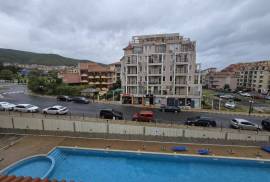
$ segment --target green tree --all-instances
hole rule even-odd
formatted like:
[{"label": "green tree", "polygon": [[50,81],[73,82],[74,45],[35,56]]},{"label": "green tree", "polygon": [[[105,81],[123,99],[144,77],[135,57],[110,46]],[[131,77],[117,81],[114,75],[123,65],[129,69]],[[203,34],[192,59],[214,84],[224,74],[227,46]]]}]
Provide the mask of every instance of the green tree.
[{"label": "green tree", "polygon": [[13,80],[14,76],[13,72],[11,70],[7,69],[4,69],[0,71],[0,79],[5,80]]}]

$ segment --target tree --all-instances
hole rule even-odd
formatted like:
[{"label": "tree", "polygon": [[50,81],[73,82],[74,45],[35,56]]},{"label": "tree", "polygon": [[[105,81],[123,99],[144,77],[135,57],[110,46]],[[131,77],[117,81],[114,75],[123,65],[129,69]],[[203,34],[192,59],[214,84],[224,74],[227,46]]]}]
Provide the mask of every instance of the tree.
[{"label": "tree", "polygon": [[0,79],[5,80],[12,80],[14,77],[14,75],[12,71],[8,69],[4,69],[0,71]]}]

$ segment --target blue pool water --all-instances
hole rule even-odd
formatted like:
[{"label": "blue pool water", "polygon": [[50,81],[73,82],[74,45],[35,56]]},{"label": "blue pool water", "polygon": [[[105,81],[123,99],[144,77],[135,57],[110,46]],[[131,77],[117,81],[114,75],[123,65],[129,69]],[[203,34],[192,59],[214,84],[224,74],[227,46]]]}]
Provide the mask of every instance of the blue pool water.
[{"label": "blue pool water", "polygon": [[42,177],[46,174],[50,167],[51,167],[52,163],[48,158],[44,157],[36,157],[29,159],[20,163],[19,165],[11,167],[6,173],[7,175],[26,176],[38,177]]},{"label": "blue pool water", "polygon": [[[112,152],[88,150],[57,148],[48,155],[55,159],[55,165],[53,170],[48,177],[51,178],[71,180],[86,182],[103,182],[107,181],[114,182],[135,182],[139,181],[156,182],[168,182],[172,181],[195,182],[270,182],[270,163],[248,160],[221,159],[181,156],[175,156],[152,154],[142,154],[123,152]],[[38,165],[32,168],[31,171],[44,170]],[[18,171],[22,176],[25,171],[24,168],[20,171],[18,167],[17,173]]]}]

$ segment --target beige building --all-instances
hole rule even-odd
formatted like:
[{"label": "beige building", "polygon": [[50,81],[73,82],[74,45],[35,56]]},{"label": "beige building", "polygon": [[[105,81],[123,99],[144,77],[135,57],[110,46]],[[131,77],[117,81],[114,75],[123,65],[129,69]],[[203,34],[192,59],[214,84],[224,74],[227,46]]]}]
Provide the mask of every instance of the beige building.
[{"label": "beige building", "polygon": [[177,33],[171,34],[162,34],[152,35],[134,36],[128,46],[124,50],[124,56],[121,60],[121,81],[124,92],[123,97],[123,103],[127,98],[131,103],[146,104],[166,104],[171,105],[178,104],[182,105],[189,104],[193,107],[200,108],[202,89],[201,90],[199,65],[196,64],[196,42],[181,36]]},{"label": "beige building", "polygon": [[252,91],[256,91],[260,93],[269,93],[270,87],[270,61],[258,61],[260,62],[243,63],[239,63],[237,67],[238,67],[237,72],[237,85],[239,88],[246,89]]},{"label": "beige building", "polygon": [[92,86],[100,90],[105,92],[106,91],[111,87],[114,82],[115,84],[114,74],[114,70],[111,70],[109,66],[102,65],[95,63],[79,63],[78,69],[79,67],[80,82],[83,84],[87,84],[90,86]]},{"label": "beige building", "polygon": [[208,68],[201,71],[201,78],[200,76],[201,80],[201,83],[203,87],[205,87],[209,85],[208,80],[209,79],[206,79],[208,74],[212,72],[217,72],[217,68]]},{"label": "beige building", "polygon": [[122,80],[121,79],[120,75],[121,77],[121,62],[119,61],[114,63],[113,63],[109,65],[111,71],[112,70],[114,73],[114,78],[115,82],[118,81]]},{"label": "beige building", "polygon": [[205,77],[205,87],[210,89],[223,90],[225,87],[225,85],[230,86],[228,87],[232,90],[235,90],[237,87],[237,75],[233,72],[219,71],[217,72],[209,72]]}]

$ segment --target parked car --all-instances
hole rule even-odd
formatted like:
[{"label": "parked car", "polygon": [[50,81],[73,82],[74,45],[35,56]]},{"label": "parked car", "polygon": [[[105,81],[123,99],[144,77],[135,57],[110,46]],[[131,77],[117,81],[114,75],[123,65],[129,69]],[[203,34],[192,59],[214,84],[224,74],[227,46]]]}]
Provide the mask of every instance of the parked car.
[{"label": "parked car", "polygon": [[211,118],[202,116],[198,116],[194,118],[188,118],[186,122],[184,123],[187,125],[201,126],[206,127],[213,126],[211,127],[216,127],[216,121]]},{"label": "parked car", "polygon": [[59,95],[58,97],[57,95],[57,100],[60,101],[66,101],[67,102],[72,101],[72,98],[68,96],[64,95]]},{"label": "parked car", "polygon": [[234,99],[234,97],[235,96],[231,95],[225,94],[227,95],[221,95],[220,98],[227,99]]},{"label": "parked car", "polygon": [[172,106],[162,105],[161,104],[160,111],[165,112],[180,112],[181,111],[180,107],[176,106]]},{"label": "parked car", "polygon": [[84,97],[73,97],[72,100],[74,103],[80,103],[85,104],[89,104],[89,100]]},{"label": "parked car", "polygon": [[254,94],[251,96],[255,99],[264,99],[266,97],[264,95],[258,94]]},{"label": "parked car", "polygon": [[251,94],[246,92],[243,92],[239,94],[242,96],[247,97],[251,97]]},{"label": "parked car", "polygon": [[266,100],[270,100],[270,96],[266,96],[265,98]]},{"label": "parked car", "polygon": [[25,112],[33,112],[31,113],[37,112],[39,111],[39,107],[29,104],[19,104],[14,107],[14,111]]},{"label": "parked car", "polygon": [[134,121],[150,122],[153,122],[154,120],[154,113],[151,111],[139,111],[141,112],[134,113],[132,119]]},{"label": "parked car", "polygon": [[268,119],[263,119],[261,123],[263,129],[268,130],[270,130],[270,118],[266,118]]},{"label": "parked car", "polygon": [[10,111],[14,109],[15,105],[11,103],[7,102],[0,102],[0,110],[6,111]]},{"label": "parked car", "polygon": [[227,101],[224,106],[225,107],[231,109],[235,109],[236,105],[234,101],[230,100],[231,101]]},{"label": "parked car", "polygon": [[69,109],[68,111],[67,107],[62,106],[58,105],[54,105],[56,106],[49,107],[42,110],[42,113],[47,114],[54,114],[58,115],[59,114],[63,115],[68,113]]},{"label": "parked car", "polygon": [[232,119],[231,122],[231,127],[237,129],[253,130],[260,130],[263,128],[257,124],[251,122],[245,119],[235,118],[236,119]]},{"label": "parked car", "polygon": [[123,113],[115,110],[113,109],[104,109],[100,110],[100,118],[108,119],[112,119],[121,120],[123,119]]}]

